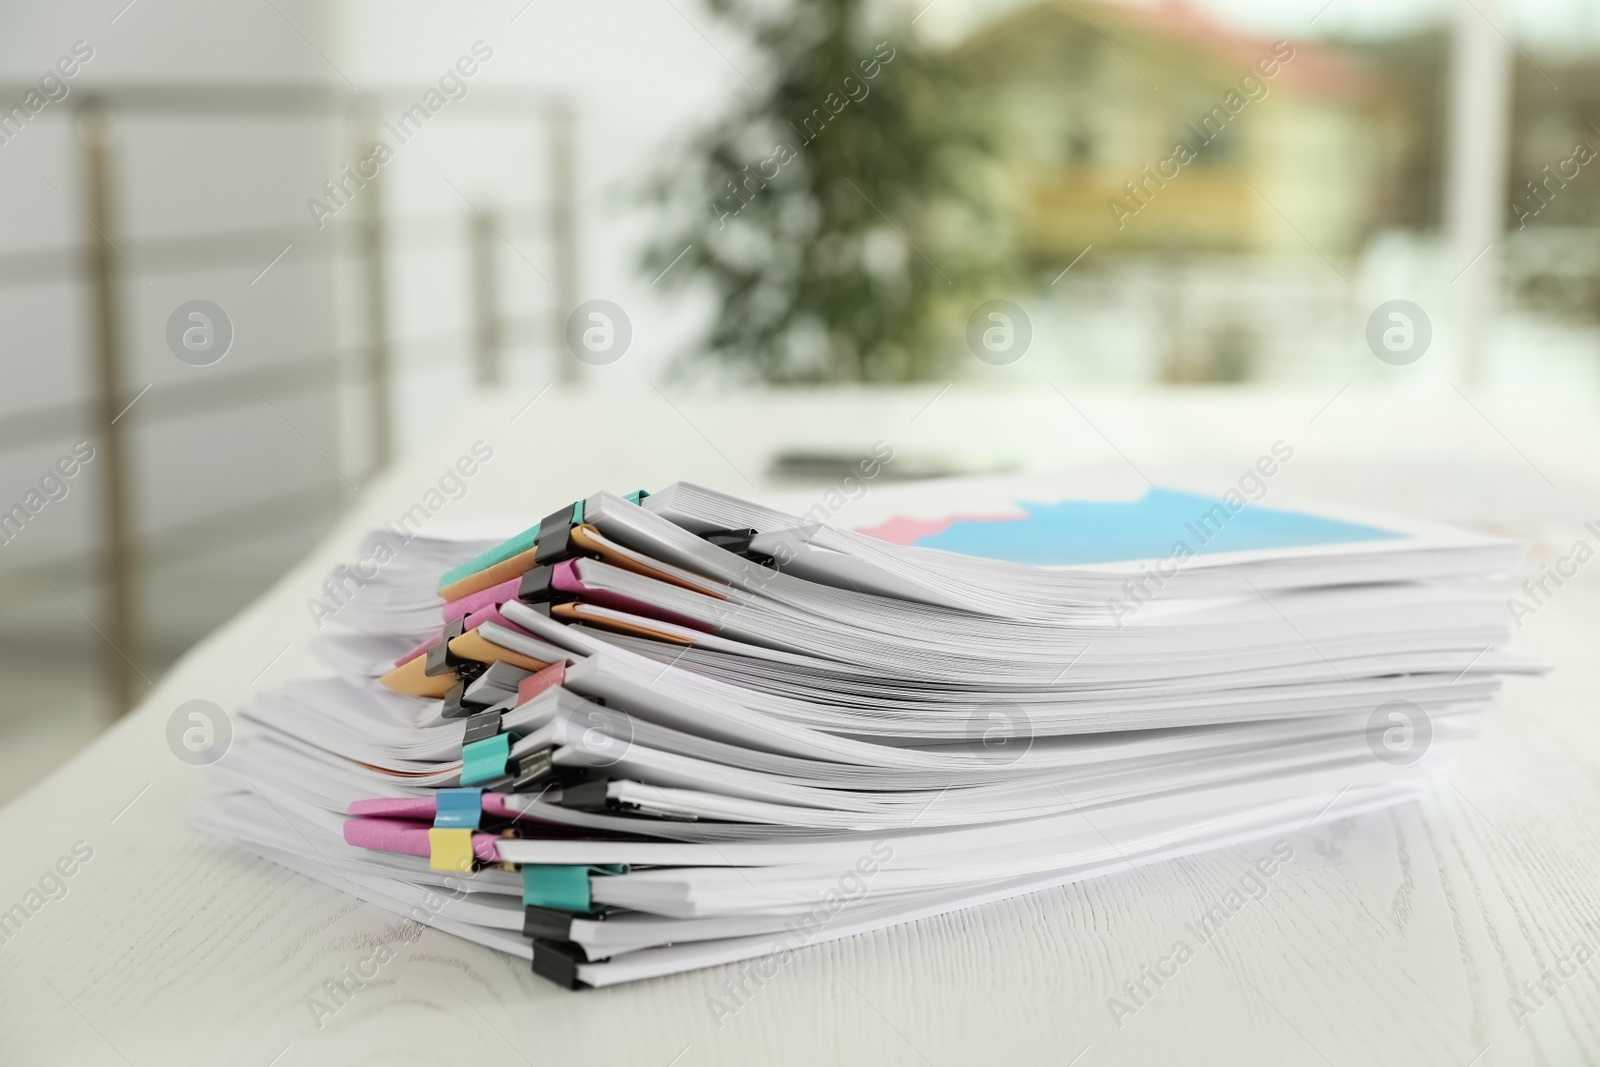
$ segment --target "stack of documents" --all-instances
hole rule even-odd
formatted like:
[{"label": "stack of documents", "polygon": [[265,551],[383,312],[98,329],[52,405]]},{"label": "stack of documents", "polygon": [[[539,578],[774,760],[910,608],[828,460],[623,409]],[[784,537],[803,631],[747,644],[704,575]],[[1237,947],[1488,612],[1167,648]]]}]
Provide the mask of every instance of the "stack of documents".
[{"label": "stack of documents", "polygon": [[782,963],[801,947],[1250,839],[1293,832],[1406,800],[1472,736],[1505,675],[1541,669],[1510,647],[1510,616],[1492,581],[1518,566],[1520,545],[1439,525],[1156,489],[1126,498],[1075,499],[1070,478],[975,480],[872,489],[878,522],[854,530],[828,524],[834,505],[789,514],[687,483],[621,497],[606,491],[565,505],[508,540],[373,533],[358,568],[339,568],[325,588],[338,609],[315,643],[331,673],[261,694],[241,711],[249,728],[220,765],[228,789],[199,816],[214,833],[371,902],[530,961],[535,972],[570,987],[608,985],[744,959]]}]

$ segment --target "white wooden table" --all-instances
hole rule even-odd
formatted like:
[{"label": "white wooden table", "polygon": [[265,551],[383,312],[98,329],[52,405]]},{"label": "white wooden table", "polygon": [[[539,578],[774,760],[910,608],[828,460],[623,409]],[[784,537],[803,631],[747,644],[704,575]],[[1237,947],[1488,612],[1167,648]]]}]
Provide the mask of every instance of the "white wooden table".
[{"label": "white wooden table", "polygon": [[[1188,931],[1268,846],[1243,846],[866,937],[806,949],[719,1025],[709,1006],[737,969],[715,969],[612,990],[567,993],[533,977],[524,964],[414,924],[199,835],[186,817],[204,773],[175,759],[164,740],[168,715],[190,698],[235,707],[248,692],[314,669],[296,645],[313,627],[305,605],[331,563],[351,557],[362,529],[403,512],[476,437],[496,450],[449,517],[543,512],[602,486],[619,492],[685,478],[750,493],[777,446],[894,443],[900,455],[978,455],[1040,468],[1130,462],[1155,477],[1175,466],[1227,483],[1279,438],[1297,450],[1281,477],[1350,502],[1399,507],[1569,545],[1600,512],[1592,466],[1600,427],[1593,405],[1568,398],[1464,397],[1448,389],[1376,398],[1330,389],[1264,396],[1202,392],[1137,396],[1038,390],[1019,398],[958,385],[928,404],[938,386],[857,396],[813,394],[696,401],[649,392],[605,402],[548,394],[522,412],[528,396],[484,397],[458,420],[470,427],[410,456],[376,484],[325,545],[257,604],[194,650],[125,721],[0,814],[0,909],[40,905],[0,947],[0,1062],[24,1064],[279,1065],[375,1063],[706,1064],[1230,1063],[1565,1064],[1600,1059],[1600,754],[1597,582],[1583,572],[1525,626],[1558,669],[1545,680],[1515,682],[1465,763],[1418,805],[1290,835],[1293,859],[1206,944]],[[396,959],[319,1028],[308,998],[386,940]],[[1116,1019],[1107,1005],[1184,939],[1195,953],[1131,1014]],[[1565,959],[1569,973],[1534,1000],[1518,987]],[[77,844],[93,856],[58,883],[46,876]],[[1507,999],[1519,994],[1532,1013],[1517,1019]]]}]

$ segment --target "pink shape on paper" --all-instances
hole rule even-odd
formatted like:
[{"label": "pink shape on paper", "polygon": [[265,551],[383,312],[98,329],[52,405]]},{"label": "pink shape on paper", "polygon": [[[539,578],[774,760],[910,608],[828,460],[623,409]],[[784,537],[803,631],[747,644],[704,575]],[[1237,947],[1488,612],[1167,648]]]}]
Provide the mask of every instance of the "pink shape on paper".
[{"label": "pink shape on paper", "polygon": [[1026,512],[1019,511],[1014,513],[974,515],[970,514],[956,514],[930,520],[898,516],[874,526],[858,527],[855,531],[898,545],[907,546],[915,544],[920,538],[935,536],[945,531],[958,522],[982,522],[997,523],[1024,520],[1029,517]]},{"label": "pink shape on paper", "polygon": [[[343,826],[343,836],[348,844],[358,847],[407,855],[426,856],[431,855],[431,844],[428,834],[428,828],[411,821],[360,816],[346,820]],[[498,862],[497,837],[487,833],[473,833],[472,840],[474,854],[481,862]]]}]

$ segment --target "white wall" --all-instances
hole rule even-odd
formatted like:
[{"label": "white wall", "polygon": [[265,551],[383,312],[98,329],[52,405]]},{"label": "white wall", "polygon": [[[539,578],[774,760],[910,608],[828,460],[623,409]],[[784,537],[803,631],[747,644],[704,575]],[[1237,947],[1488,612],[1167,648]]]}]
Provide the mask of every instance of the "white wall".
[{"label": "white wall", "polygon": [[[167,420],[153,418],[187,386],[225,376],[270,384],[281,361],[326,350],[335,343],[330,269],[313,257],[293,251],[255,286],[251,282],[278,249],[247,253],[244,262],[171,270],[147,247],[150,241],[222,231],[298,225],[301,204],[285,191],[302,189],[326,168],[327,137],[313,124],[272,120],[202,120],[116,115],[112,143],[117,188],[115,240],[133,264],[120,272],[127,395],[152,387],[125,416],[135,472],[133,506],[136,527],[146,539],[251,501],[323,487],[337,477],[300,434],[329,445],[337,439],[332,397],[280,395],[281,414],[263,403],[222,404]],[[49,104],[0,150],[0,258],[82,246],[90,230],[81,213],[89,204],[71,112],[97,86],[145,83],[322,82],[331,74],[301,33],[328,46],[329,20],[322,5],[298,0],[222,4],[180,0],[99,0],[95,3],[7,4],[0,9],[0,108],[22,101],[16,83],[33,83],[79,40],[93,50],[60,102]],[[87,290],[78,276],[32,276],[12,258],[21,284],[0,285],[0,420],[34,408],[84,401],[93,396],[93,324]],[[0,547],[0,581],[14,581],[19,571],[84,554],[97,545],[101,469],[90,463],[66,499],[50,505],[11,543]],[[176,360],[164,340],[167,317],[180,302],[199,297],[219,303],[233,321],[237,338],[226,359],[201,369]],[[13,504],[71,442],[95,431],[62,421],[57,438],[0,452],[0,507]],[[35,577],[7,592],[3,626],[33,633],[56,624],[94,638],[81,618]],[[240,552],[197,556],[150,578],[158,586],[205,568],[227,575],[259,565],[271,571],[301,548],[267,538]],[[208,604],[179,604],[153,595],[147,617],[152,647],[164,641],[163,631],[209,621]],[[76,579],[63,588],[92,617],[93,589]]]},{"label": "white wall", "polygon": [[[357,83],[415,84],[420,90],[480,38],[495,52],[473,81],[476,86],[545,90],[569,97],[576,111],[580,201],[581,299],[604,298],[621,305],[632,320],[634,335],[631,351],[614,365],[585,369],[587,383],[601,389],[648,389],[671,357],[684,350],[695,324],[710,309],[653,287],[636,265],[654,224],[637,203],[636,192],[667,162],[662,150],[697,124],[711,121],[749,88],[732,64],[739,63],[755,78],[755,66],[694,0],[598,0],[575,5],[544,0],[454,4],[352,0],[341,7],[339,63]],[[452,124],[466,135],[468,109],[463,108],[407,145],[393,167],[407,204],[418,210],[460,208],[460,199],[445,179],[473,198],[508,199],[518,191],[504,186],[507,174],[489,174],[486,146],[452,135]],[[505,263],[505,280],[540,292],[547,287],[515,253]],[[535,388],[552,377],[549,364],[529,355],[516,368],[521,380]],[[547,275],[545,252],[531,241],[521,249]],[[507,154],[521,150],[529,135],[517,131],[518,143],[503,146]],[[540,145],[527,162],[537,169],[546,162]]]}]

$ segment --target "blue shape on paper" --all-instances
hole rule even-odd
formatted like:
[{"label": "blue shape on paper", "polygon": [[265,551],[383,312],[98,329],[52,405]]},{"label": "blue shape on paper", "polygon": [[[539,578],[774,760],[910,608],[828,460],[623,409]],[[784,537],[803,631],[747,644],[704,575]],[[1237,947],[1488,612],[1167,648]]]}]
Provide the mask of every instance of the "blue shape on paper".
[{"label": "blue shape on paper", "polygon": [[1063,566],[1169,557],[1180,541],[1194,554],[1250,551],[1401,538],[1406,534],[1310,514],[1262,507],[1251,502],[1232,512],[1223,500],[1156,487],[1136,501],[1104,501],[1018,502],[1027,517],[992,521],[958,519],[945,530],[918,538],[913,544],[978,557],[1041,566]]}]

